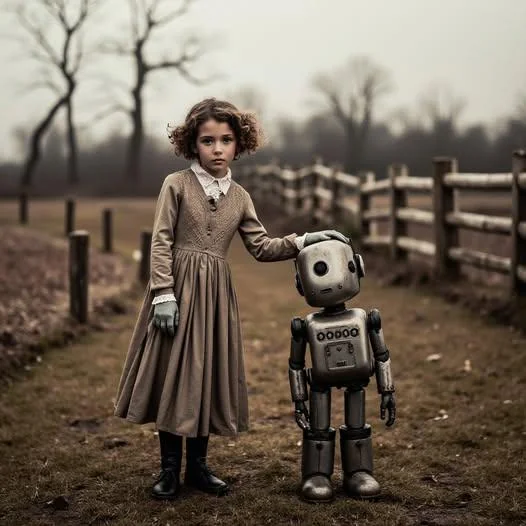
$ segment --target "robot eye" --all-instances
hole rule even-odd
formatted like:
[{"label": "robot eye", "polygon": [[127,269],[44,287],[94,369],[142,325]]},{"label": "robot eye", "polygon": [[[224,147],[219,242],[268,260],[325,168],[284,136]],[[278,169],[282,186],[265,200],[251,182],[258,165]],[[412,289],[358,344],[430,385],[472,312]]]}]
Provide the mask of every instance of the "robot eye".
[{"label": "robot eye", "polygon": [[326,263],[323,261],[319,261],[314,264],[314,271],[316,275],[321,276],[325,275],[328,271],[328,267]]},{"label": "robot eye", "polygon": [[350,260],[348,264],[348,268],[352,274],[353,273],[356,271],[356,267],[354,263],[354,261]]}]

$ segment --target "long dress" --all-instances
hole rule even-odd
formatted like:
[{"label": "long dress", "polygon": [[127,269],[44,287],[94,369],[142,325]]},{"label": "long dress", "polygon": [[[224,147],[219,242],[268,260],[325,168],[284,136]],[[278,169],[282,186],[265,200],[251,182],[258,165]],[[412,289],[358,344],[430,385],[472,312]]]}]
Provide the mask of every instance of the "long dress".
[{"label": "long dress", "polygon": [[[237,300],[226,255],[233,236],[238,230],[248,251],[259,261],[276,261],[294,258],[298,253],[293,234],[280,238],[271,238],[257,217],[250,195],[233,180],[226,195],[222,196],[216,206],[212,206],[194,173],[189,169],[166,176],[157,201],[152,237],[150,278],[129,346],[117,392],[114,414],[137,424],[155,422],[157,429],[185,436],[232,435],[248,429],[248,396],[244,370],[242,334]],[[180,317],[174,338],[152,326],[154,293],[173,292],[178,300]]]}]

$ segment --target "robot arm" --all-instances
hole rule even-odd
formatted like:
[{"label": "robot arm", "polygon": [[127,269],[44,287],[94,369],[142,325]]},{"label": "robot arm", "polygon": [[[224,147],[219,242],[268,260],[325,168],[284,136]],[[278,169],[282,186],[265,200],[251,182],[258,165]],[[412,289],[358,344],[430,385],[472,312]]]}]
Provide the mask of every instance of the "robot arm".
[{"label": "robot arm", "polygon": [[384,420],[386,411],[388,411],[388,419],[385,425],[390,426],[395,422],[396,408],[394,393],[395,390],[391,367],[389,352],[385,343],[381,326],[381,318],[378,309],[372,309],[369,313],[367,319],[368,333],[375,360],[375,373],[378,392],[382,396],[380,417]]},{"label": "robot arm", "polygon": [[295,404],[295,418],[299,427],[304,430],[309,428],[309,414],[304,402],[308,400],[307,383],[307,377],[305,369],[305,361],[306,343],[304,327],[304,321],[300,318],[293,318],[291,324],[291,350],[289,360],[289,378],[292,400]]}]

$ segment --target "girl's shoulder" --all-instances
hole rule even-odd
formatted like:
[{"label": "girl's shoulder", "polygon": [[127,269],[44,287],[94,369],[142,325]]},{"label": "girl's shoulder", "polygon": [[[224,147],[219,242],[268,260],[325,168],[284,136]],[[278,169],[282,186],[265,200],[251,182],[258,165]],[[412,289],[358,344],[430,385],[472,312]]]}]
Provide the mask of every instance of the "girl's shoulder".
[{"label": "girl's shoulder", "polygon": [[251,199],[250,195],[246,189],[239,183],[233,179],[232,178],[231,185],[232,187],[237,194],[244,200],[246,200]]},{"label": "girl's shoulder", "polygon": [[190,168],[186,168],[169,174],[165,177],[165,179],[170,181],[171,182],[175,182],[182,181],[189,177],[190,176],[192,172]]},{"label": "girl's shoulder", "polygon": [[180,188],[184,183],[191,175],[191,168],[180,170],[167,175],[164,180],[164,183],[175,187]]}]

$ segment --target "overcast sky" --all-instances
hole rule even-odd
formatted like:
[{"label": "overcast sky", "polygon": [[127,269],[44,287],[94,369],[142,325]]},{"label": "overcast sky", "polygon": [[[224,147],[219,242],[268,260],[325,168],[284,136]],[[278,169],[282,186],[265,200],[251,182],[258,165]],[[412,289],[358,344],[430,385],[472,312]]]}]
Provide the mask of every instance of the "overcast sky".
[{"label": "overcast sky", "polygon": [[[492,125],[497,118],[511,114],[520,93],[526,94],[526,0],[222,0],[197,0],[189,14],[179,21],[167,35],[175,42],[182,31],[197,30],[208,38],[213,51],[198,69],[199,74],[218,73],[225,77],[205,87],[192,87],[174,73],[159,75],[147,94],[146,111],[148,132],[164,138],[166,123],[181,121],[191,105],[207,95],[223,96],[249,84],[265,94],[265,117],[269,119],[279,115],[301,118],[317,108],[311,85],[313,74],[337,69],[352,55],[366,55],[392,72],[394,91],[385,98],[379,112],[380,117],[399,107],[413,107],[421,94],[436,84],[451,86],[454,93],[465,98],[467,102],[462,121],[465,125],[478,120]],[[14,128],[33,125],[44,115],[52,99],[47,91],[22,94],[24,84],[39,77],[31,62],[21,61],[16,43],[4,40],[0,48],[2,79],[0,86],[0,156],[4,159],[20,156],[11,137]],[[124,34],[127,20],[126,2],[122,0],[107,0],[107,7],[99,15],[91,35]],[[92,82],[79,91],[77,103],[79,121],[84,119],[98,108],[97,102],[105,97],[108,90]],[[91,70],[104,69],[130,84],[133,72],[126,60],[114,61],[109,65],[102,61],[90,65]],[[116,117],[95,126],[90,132],[97,137],[125,122]],[[14,25],[3,15],[1,26],[13,31]]]}]

